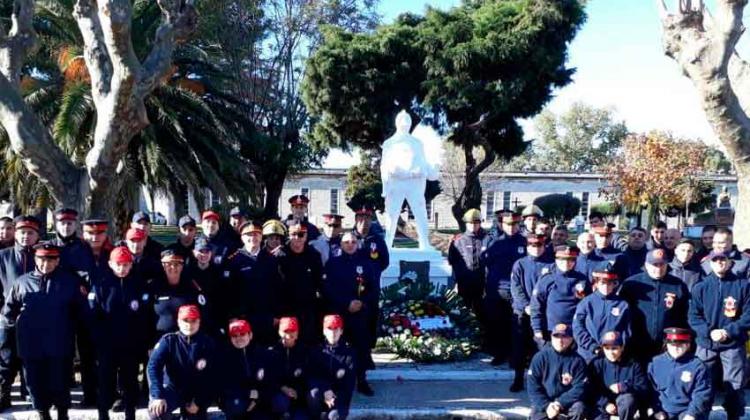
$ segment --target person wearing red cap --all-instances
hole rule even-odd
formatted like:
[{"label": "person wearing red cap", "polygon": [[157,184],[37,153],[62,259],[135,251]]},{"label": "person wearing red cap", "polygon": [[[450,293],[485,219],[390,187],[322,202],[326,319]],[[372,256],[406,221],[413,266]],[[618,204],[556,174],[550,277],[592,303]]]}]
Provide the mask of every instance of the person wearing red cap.
[{"label": "person wearing red cap", "polygon": [[244,247],[228,258],[225,274],[229,274],[229,281],[234,296],[230,316],[238,318],[247,319],[253,326],[256,341],[263,345],[271,345],[275,340],[276,334],[275,325],[281,314],[280,296],[283,285],[281,280],[278,259],[261,248],[262,227],[256,222],[247,222],[241,228]]},{"label": "person wearing red cap", "polygon": [[188,278],[188,274],[184,268],[184,257],[176,249],[168,247],[163,251],[161,256],[162,274],[148,286],[152,298],[153,310],[156,316],[155,329],[156,336],[154,341],[165,334],[178,330],[177,311],[181,306],[191,304],[199,304],[198,298],[199,292],[194,283]]},{"label": "person wearing red cap", "polygon": [[135,410],[138,399],[138,374],[140,358],[150,346],[150,328],[151,300],[144,281],[133,269],[134,257],[127,247],[119,246],[111,251],[109,259],[109,271],[92,289],[88,296],[88,302],[92,315],[92,329],[97,358],[97,365],[99,385],[98,407],[100,420],[109,420],[108,410],[115,401],[117,378],[121,387],[126,420],[135,420]]},{"label": "person wearing red cap", "polygon": [[371,317],[379,311],[379,285],[375,284],[376,276],[369,258],[357,252],[358,241],[353,233],[347,232],[342,236],[341,245],[341,255],[332,257],[326,265],[326,277],[323,283],[323,296],[325,304],[330,311],[339,314],[347,324],[346,335],[346,340],[351,344],[356,356],[357,391],[368,396],[375,394],[366,379],[366,371],[374,368],[371,352],[373,340],[373,332],[370,327]]},{"label": "person wearing red cap", "polygon": [[263,418],[270,417],[271,398],[278,385],[275,384],[275,376],[269,367],[270,363],[270,353],[261,347],[254,345],[251,325],[245,320],[235,320],[230,322],[227,330],[231,342],[226,349],[226,355],[222,357],[224,363],[222,379],[222,400],[221,407],[228,420],[237,420],[249,418]]},{"label": "person wearing red cap", "polygon": [[[0,251],[0,283],[2,287],[3,294],[7,295],[12,287],[23,274],[32,272],[35,268],[33,247],[38,243],[40,236],[40,223],[34,216],[17,216],[14,221],[15,228],[14,232],[15,244],[12,248],[7,248]],[[0,412],[11,407],[11,387],[20,368],[20,361],[17,356],[16,331],[0,318]]]},{"label": "person wearing red cap", "polygon": [[149,359],[147,370],[150,398],[148,410],[151,419],[170,419],[172,410],[179,409],[182,418],[207,419],[207,410],[219,392],[219,376],[221,372],[220,355],[215,341],[201,330],[201,315],[199,307],[193,304],[180,306],[177,312],[179,331],[163,335],[154,348]]},{"label": "person wearing red cap", "polygon": [[12,247],[14,243],[15,226],[12,217],[4,216],[0,218],[0,250]]},{"label": "person wearing red cap", "polygon": [[500,212],[500,236],[486,237],[482,245],[483,250],[480,255],[480,263],[486,270],[486,278],[482,303],[482,312],[479,318],[485,334],[485,350],[493,357],[492,364],[497,365],[502,363],[508,358],[511,348],[502,341],[511,335],[512,311],[512,299],[510,281],[513,264],[519,259],[526,255],[526,239],[519,231],[520,215],[514,212]]},{"label": "person wearing red cap", "polygon": [[[345,320],[339,314],[329,314],[324,317],[323,324],[323,332],[325,339],[325,343],[312,352],[310,363],[310,391],[308,395],[308,405],[312,418],[344,419],[348,416],[356,378],[356,362],[355,351],[346,344],[342,338],[345,328]],[[346,328],[356,328],[351,325]]]},{"label": "person wearing red cap", "polygon": [[571,325],[578,303],[591,292],[589,280],[582,274],[574,270],[578,254],[578,247],[560,247],[555,253],[555,268],[540,278],[532,292],[530,308],[530,318],[535,340],[540,348],[549,340],[549,333],[554,326],[560,324]]},{"label": "person wearing red cap", "polygon": [[663,331],[666,350],[651,361],[648,366],[647,373],[652,391],[649,406],[653,411],[653,420],[667,420],[680,419],[685,420],[708,419],[712,408],[713,392],[711,373],[707,367],[700,359],[690,352],[692,335],[690,330],[685,328],[668,328]]},{"label": "person wearing red cap", "polygon": [[145,231],[146,237],[144,247],[144,253],[154,260],[158,259],[164,248],[164,246],[159,242],[150,237],[151,227],[151,218],[147,212],[139,211],[135,213],[131,219],[130,228],[139,229]]},{"label": "person wearing red cap", "polygon": [[221,216],[216,212],[212,210],[206,210],[201,215],[201,225],[202,233],[198,236],[204,238],[208,241],[209,245],[212,249],[214,263],[219,266],[223,266],[227,257],[236,251],[238,244],[227,234],[221,232]]},{"label": "person wearing red cap", "polygon": [[304,195],[293,195],[288,201],[290,205],[291,212],[283,222],[288,226],[290,226],[291,222],[295,221],[303,225],[308,233],[307,238],[308,241],[317,240],[321,233],[318,228],[308,220],[307,214],[308,212],[309,198]]},{"label": "person wearing red cap", "polygon": [[300,325],[298,319],[294,317],[281,317],[279,324],[278,332],[280,339],[271,349],[272,369],[275,373],[278,390],[272,398],[272,413],[279,418],[296,418],[303,417],[307,412],[307,403],[306,399],[309,389],[308,383],[309,377],[309,360],[310,352],[299,340]]},{"label": "person wearing red cap", "polygon": [[307,233],[305,225],[295,220],[288,221],[289,240],[278,255],[278,264],[282,279],[284,292],[280,296],[281,314],[295,317],[301,323],[302,339],[307,345],[318,344],[320,333],[317,327],[319,323],[318,312],[320,304],[318,297],[321,290],[323,268],[320,255],[307,241]]},{"label": "person wearing red cap", "polygon": [[49,411],[53,404],[58,412],[58,419],[67,419],[67,411],[70,405],[70,383],[73,353],[74,321],[80,317],[85,316],[85,296],[82,292],[79,280],[67,271],[59,269],[60,248],[50,243],[36,244],[34,257],[35,269],[19,278],[6,294],[6,301],[2,311],[2,324],[7,327],[16,327],[18,355],[23,362],[24,374],[33,405],[42,419],[51,419]]},{"label": "person wearing red cap", "polygon": [[127,246],[133,257],[133,265],[132,269],[139,278],[148,283],[159,277],[163,271],[162,266],[157,258],[150,253],[146,252],[148,238],[147,233],[144,229],[130,227],[126,232],[123,245]]}]

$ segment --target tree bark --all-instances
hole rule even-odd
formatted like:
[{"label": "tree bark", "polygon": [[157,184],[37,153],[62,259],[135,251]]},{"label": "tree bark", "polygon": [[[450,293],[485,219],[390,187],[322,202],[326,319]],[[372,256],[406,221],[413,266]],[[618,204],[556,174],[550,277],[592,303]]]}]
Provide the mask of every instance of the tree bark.
[{"label": "tree bark", "polygon": [[473,152],[473,147],[470,145],[463,145],[466,165],[464,172],[465,184],[457,200],[451,208],[454,219],[457,221],[460,231],[464,231],[466,227],[463,217],[464,213],[469,209],[473,208],[480,209],[482,201],[482,187],[478,176],[495,161],[496,157],[494,152],[491,148],[484,146],[484,158],[478,164]]},{"label": "tree bark", "polygon": [[714,16],[709,14],[702,1],[698,1],[697,7],[683,4],[674,13],[670,13],[663,0],[658,0],[663,28],[665,53],[679,63],[684,74],[692,81],[698,92],[706,117],[725,149],[737,172],[739,194],[735,211],[734,225],[735,241],[741,249],[750,247],[750,120],[735,89],[739,86],[746,86],[750,81],[750,72],[747,65],[736,53],[736,46],[744,30],[742,18],[748,0],[717,0]]},{"label": "tree bark", "polygon": [[265,199],[263,215],[266,218],[278,218],[281,216],[279,212],[279,201],[283,191],[283,187],[287,174],[287,170],[279,170],[265,177],[264,176],[265,192]]}]

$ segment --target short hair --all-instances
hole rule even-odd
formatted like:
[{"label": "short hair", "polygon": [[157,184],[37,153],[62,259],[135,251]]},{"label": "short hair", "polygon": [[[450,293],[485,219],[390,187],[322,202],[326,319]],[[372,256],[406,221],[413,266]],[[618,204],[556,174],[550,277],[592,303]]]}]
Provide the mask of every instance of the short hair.
[{"label": "short hair", "polygon": [[657,221],[653,227],[653,229],[667,229],[667,225],[666,223],[662,221]]},{"label": "short hair", "polygon": [[640,226],[637,226],[630,229],[629,233],[631,233],[635,231],[641,232],[645,234],[649,233],[644,228]]},{"label": "short hair", "polygon": [[704,234],[711,231],[716,232],[717,228],[717,226],[715,225],[705,225],[702,230],[702,234]]},{"label": "short hair", "polygon": [[537,222],[537,224],[551,224],[550,220],[545,218],[540,218]]},{"label": "short hair", "polygon": [[13,223],[13,219],[12,218],[7,216],[2,216],[4,217],[0,217],[0,222],[6,222]]},{"label": "short hair", "polygon": [[568,230],[566,226],[564,225],[556,225],[553,227],[553,231],[563,231],[567,232]]},{"label": "short hair", "polygon": [[589,221],[596,218],[603,220],[604,220],[604,216],[601,212],[597,211],[591,211],[588,217]]},{"label": "short hair", "polygon": [[726,227],[721,227],[716,229],[715,234],[723,234],[731,237],[733,234],[732,230]]}]

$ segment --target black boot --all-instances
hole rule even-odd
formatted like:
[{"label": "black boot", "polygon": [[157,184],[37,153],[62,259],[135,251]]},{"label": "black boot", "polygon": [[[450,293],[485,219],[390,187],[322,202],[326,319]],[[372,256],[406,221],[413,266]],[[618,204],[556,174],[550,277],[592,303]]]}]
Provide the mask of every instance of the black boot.
[{"label": "black boot", "polygon": [[49,412],[49,410],[38,410],[37,413],[39,419],[42,420],[52,420],[52,418]]},{"label": "black boot", "polygon": [[68,420],[69,418],[68,414],[68,410],[67,408],[61,409],[58,408],[57,411],[57,420]]},{"label": "black boot", "polygon": [[109,411],[105,409],[99,409],[98,412],[98,420],[110,420],[109,413]]},{"label": "black boot", "polygon": [[524,371],[522,370],[516,370],[515,372],[514,379],[510,387],[509,386],[509,391],[514,393],[522,391],[524,388]]},{"label": "black boot", "polygon": [[357,381],[357,391],[362,394],[366,396],[374,396],[374,391],[369,384],[366,379],[365,380],[364,378]]},{"label": "black boot", "polygon": [[10,409],[12,404],[11,401],[11,396],[10,392],[6,392],[8,393],[4,393],[0,394],[0,412],[6,411],[6,410]]}]

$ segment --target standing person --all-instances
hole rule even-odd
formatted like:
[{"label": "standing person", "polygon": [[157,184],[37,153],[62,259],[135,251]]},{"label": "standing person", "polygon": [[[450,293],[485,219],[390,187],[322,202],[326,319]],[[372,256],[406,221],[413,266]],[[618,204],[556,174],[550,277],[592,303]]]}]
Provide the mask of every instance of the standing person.
[{"label": "standing person", "polygon": [[211,247],[205,238],[200,238],[195,241],[194,249],[191,253],[192,257],[186,265],[187,278],[197,292],[196,300],[202,314],[203,331],[217,339],[224,338],[229,319],[229,307],[231,300],[230,280],[224,277],[220,267],[214,264]]},{"label": "standing person", "polygon": [[563,225],[557,225],[552,229],[551,240],[551,244],[553,251],[555,247],[567,245],[569,237],[569,233],[567,227]]},{"label": "standing person", "polygon": [[691,330],[682,328],[666,328],[664,332],[666,346],[666,351],[654,358],[648,366],[647,374],[653,391],[650,401],[650,405],[654,412],[653,419],[658,420],[671,420],[675,419],[692,420],[703,420],[708,419],[712,404],[712,394],[711,373],[702,361],[690,352],[691,342]]},{"label": "standing person", "polygon": [[344,320],[340,315],[332,314],[324,316],[323,329],[325,340],[323,345],[312,352],[310,363],[311,373],[309,400],[308,404],[312,418],[344,419],[348,416],[356,378],[356,351],[349,347],[342,339],[345,325]]},{"label": "standing person", "polygon": [[713,245],[713,237],[716,231],[716,225],[705,225],[702,230],[700,247],[696,251],[696,256],[695,254],[696,261],[701,262],[712,251]]},{"label": "standing person", "polygon": [[156,334],[152,338],[151,343],[155,342],[164,335],[176,331],[179,326],[177,315],[179,308],[186,305],[194,305],[198,303],[198,291],[188,278],[184,265],[184,257],[172,248],[166,248],[161,255],[161,262],[163,270],[163,274],[149,285],[149,292],[151,296],[155,319],[155,323],[151,329]]},{"label": "standing person", "polygon": [[242,247],[242,242],[240,237],[239,228],[248,220],[248,216],[246,212],[238,206],[234,206],[230,211],[229,216],[229,224],[232,230],[227,233],[229,237],[229,241],[232,245],[232,248],[236,250],[237,249]]},{"label": "standing person", "polygon": [[696,356],[704,362],[710,371],[721,370],[722,383],[725,394],[723,406],[729,420],[741,419],[745,412],[744,383],[744,367],[746,356],[745,346],[750,328],[750,284],[745,278],[741,278],[731,271],[731,260],[722,252],[713,251],[708,257],[713,272],[707,276],[693,288],[689,313],[689,323],[696,335]]},{"label": "standing person", "polygon": [[675,249],[675,256],[669,264],[669,273],[679,278],[687,285],[689,291],[692,291],[693,286],[700,281],[703,273],[699,262],[694,258],[695,252],[693,243],[688,239],[682,239]]},{"label": "standing person", "polygon": [[480,256],[484,248],[483,243],[487,234],[481,226],[481,212],[477,209],[468,209],[462,218],[466,224],[466,231],[454,237],[449,247],[448,256],[448,261],[452,268],[453,277],[459,294],[468,308],[478,315],[480,314],[482,296],[484,291],[485,269],[480,263]]},{"label": "standing person", "polygon": [[216,265],[221,266],[225,263],[225,259],[234,252],[236,248],[230,239],[221,234],[221,227],[220,216],[217,212],[210,210],[205,210],[201,216],[201,224],[202,232],[200,237],[205,237],[212,249],[212,254]]},{"label": "standing person", "polygon": [[324,267],[331,256],[340,254],[340,244],[342,231],[342,222],[343,216],[336,214],[323,214],[323,220],[324,224],[323,229],[323,234],[321,235],[315,240],[310,241],[310,244],[320,253],[322,263]]},{"label": "standing person", "polygon": [[306,226],[293,219],[288,225],[290,239],[283,249],[279,264],[283,284],[282,288],[283,292],[279,296],[282,313],[286,316],[292,316],[301,324],[302,336],[302,341],[306,344],[310,345],[318,343],[320,338],[318,310],[319,306],[318,297],[322,289],[323,268],[321,262],[320,254],[308,244]]},{"label": "standing person", "polygon": [[49,243],[35,245],[34,258],[35,269],[17,279],[8,292],[2,312],[2,320],[10,326],[15,326],[18,345],[18,354],[22,361],[27,387],[32,399],[32,404],[42,420],[52,419],[48,410],[55,405],[60,420],[67,419],[70,405],[70,382],[72,364],[75,322],[77,318],[85,316],[85,294],[81,294],[80,283],[72,274],[59,268],[60,248]]},{"label": "standing person", "polygon": [[286,240],[287,230],[285,225],[278,220],[274,219],[269,219],[263,225],[263,230],[264,246],[263,251],[273,256],[278,256]]},{"label": "standing person", "polygon": [[[40,222],[33,216],[17,216],[14,223],[15,244],[13,248],[7,248],[0,251],[0,281],[2,285],[3,303],[7,302],[9,294],[19,278],[35,269],[34,254],[34,247],[39,241]],[[11,408],[11,387],[21,366],[18,356],[15,325],[14,320],[7,319],[0,314],[0,412]]]},{"label": "standing person", "polygon": [[317,227],[308,220],[307,214],[308,212],[309,198],[304,195],[293,195],[288,201],[290,205],[291,214],[289,214],[284,222],[288,227],[291,221],[296,221],[304,225],[308,233],[308,241],[315,241],[321,234]]},{"label": "standing person", "polygon": [[551,329],[551,345],[543,348],[533,357],[527,377],[529,398],[531,402],[531,410],[530,419],[534,420],[553,419],[560,419],[581,420],[585,418],[585,389],[587,380],[586,363],[574,350],[571,326],[563,324],[558,324]]},{"label": "standing person", "polygon": [[675,249],[679,243],[682,238],[682,235],[679,229],[670,228],[665,231],[664,238],[664,248],[667,252],[667,256],[669,261],[674,257],[674,253]]},{"label": "standing person", "polygon": [[4,217],[0,217],[0,250],[7,248],[13,247],[15,241],[14,236],[15,231],[13,219],[7,216],[2,216]]},{"label": "standing person", "polygon": [[90,219],[82,221],[83,229],[83,239],[89,246],[92,256],[92,264],[88,271],[88,279],[87,283],[90,285],[96,284],[108,269],[109,253],[113,247],[108,237],[107,233],[109,222],[102,219]]},{"label": "standing person", "polygon": [[540,348],[549,340],[549,332],[558,324],[571,325],[579,302],[591,292],[590,282],[580,273],[574,270],[578,251],[576,247],[562,247],[555,252],[555,269],[540,278],[532,292],[530,311],[530,320],[535,340]]},{"label": "standing person", "polygon": [[127,248],[121,246],[113,249],[109,258],[110,271],[94,286],[88,296],[88,303],[91,310],[93,337],[97,356],[99,393],[98,409],[100,420],[108,420],[110,408],[115,401],[117,384],[121,386],[126,420],[134,420],[136,406],[138,399],[138,375],[140,356],[145,353],[150,344],[148,331],[150,317],[149,298],[144,281],[133,272],[133,256]]},{"label": "standing person", "polygon": [[195,244],[195,240],[197,233],[197,225],[195,219],[188,215],[185,215],[180,218],[178,222],[179,234],[172,246],[176,249],[183,255],[191,255]]},{"label": "standing person", "polygon": [[646,240],[647,234],[646,230],[640,227],[634,227],[629,231],[627,245],[623,252],[625,258],[627,269],[627,278],[642,272],[648,250],[646,244]]},{"label": "standing person", "polygon": [[137,228],[129,228],[126,233],[124,243],[133,255],[134,260],[133,267],[138,277],[142,278],[145,282],[150,283],[160,276],[164,271],[158,259],[147,253],[145,249],[148,237],[145,230]]},{"label": "standing person", "polygon": [[665,248],[664,239],[665,234],[667,229],[666,223],[662,221],[657,221],[651,229],[651,234],[649,239],[647,243],[647,248],[650,250],[661,248],[661,249]]},{"label": "standing person", "polygon": [[589,232],[583,232],[578,237],[576,243],[579,250],[579,255],[576,260],[575,270],[585,276],[590,282],[592,279],[592,274],[593,270],[601,265],[605,262],[604,258],[595,252],[596,246],[593,233]]},{"label": "standing person", "polygon": [[635,357],[644,365],[661,352],[663,345],[663,332],[665,328],[678,327],[682,328],[687,327],[687,312],[690,295],[686,285],[678,278],[667,273],[666,253],[660,249],[655,249],[648,252],[643,272],[630,277],[623,282],[619,294],[628,301],[632,314],[633,341],[639,345],[631,347]]},{"label": "standing person", "polygon": [[627,278],[629,269],[628,271],[627,263],[621,250],[613,246],[613,231],[611,227],[607,226],[600,226],[593,229],[594,236],[596,247],[595,252],[603,261],[599,263],[597,268],[608,265],[612,267],[618,275],[619,278]]},{"label": "standing person", "polygon": [[88,247],[84,241],[78,237],[77,233],[78,223],[78,213],[75,209],[64,208],[56,210],[54,214],[55,224],[55,237],[52,242],[61,248],[61,255],[60,262],[61,268],[69,270],[77,275],[85,273],[93,263],[93,259]]},{"label": "standing person", "polygon": [[596,420],[608,420],[615,415],[620,419],[627,420],[634,419],[638,407],[644,399],[649,398],[649,384],[643,368],[640,363],[633,360],[625,351],[625,341],[621,333],[614,331],[609,331],[604,333],[600,339],[602,355],[593,360],[590,366],[590,379],[591,399],[594,403],[593,413]]},{"label": "standing person", "polygon": [[529,234],[536,234],[537,224],[544,215],[542,210],[536,205],[532,204],[524,208],[521,215],[523,222],[522,226],[518,229],[523,236],[527,236]]},{"label": "standing person", "polygon": [[375,395],[366,378],[366,371],[375,368],[371,353],[373,345],[372,331],[369,323],[373,313],[378,311],[379,297],[376,293],[375,274],[372,267],[367,258],[357,252],[357,239],[350,231],[343,235],[341,242],[341,255],[330,259],[325,267],[326,277],[323,282],[323,296],[326,303],[331,312],[339,314],[346,324],[346,339],[352,346],[356,359],[354,365],[356,370],[357,388],[358,392],[368,396]]},{"label": "standing person", "polygon": [[140,211],[135,213],[131,219],[130,228],[139,229],[144,231],[146,235],[146,241],[144,249],[144,254],[153,259],[158,260],[164,248],[162,244],[155,240],[150,236],[151,228],[151,220],[149,215],[146,212]]},{"label": "standing person", "polygon": [[511,289],[513,313],[512,335],[511,344],[512,349],[511,364],[515,373],[513,382],[510,388],[510,392],[520,392],[523,388],[524,378],[527,361],[535,352],[535,346],[531,332],[530,316],[531,312],[531,299],[533,290],[541,276],[547,274],[554,266],[554,261],[544,250],[544,239],[543,235],[528,234],[526,238],[527,242],[527,255],[515,262],[511,274]]},{"label": "standing person", "polygon": [[501,344],[502,340],[509,336],[512,316],[512,298],[510,288],[511,271],[514,263],[526,255],[526,238],[520,234],[519,229],[520,215],[513,213],[505,213],[501,218],[501,225],[502,235],[494,239],[486,238],[483,245],[485,249],[480,255],[480,264],[486,268],[486,280],[480,320],[485,331],[487,352],[493,357],[492,364],[497,365],[502,364],[509,356],[509,347]]},{"label": "standing person", "polygon": [[306,397],[309,393],[310,371],[314,368],[310,362],[310,352],[299,340],[299,332],[300,328],[298,320],[293,317],[282,317],[279,323],[279,334],[280,340],[271,348],[272,370],[277,378],[278,389],[272,398],[272,413],[280,418],[300,419],[304,418],[307,411],[307,404]]},{"label": "standing person", "polygon": [[[743,279],[748,279],[750,275],[750,257],[737,250],[733,242],[733,232],[727,228],[718,228],[713,237],[712,252],[724,253],[731,262],[731,269],[734,274]],[[710,259],[706,257],[700,262],[705,276],[708,275],[713,271],[711,265]]]},{"label": "standing person", "polygon": [[177,315],[179,331],[163,335],[153,350],[149,359],[147,373],[150,390],[150,400],[148,406],[150,419],[162,419],[171,418],[172,411],[179,408],[182,418],[207,419],[207,411],[217,393],[219,361],[216,343],[212,338],[200,330],[201,313],[196,305],[184,305],[179,308]]}]

